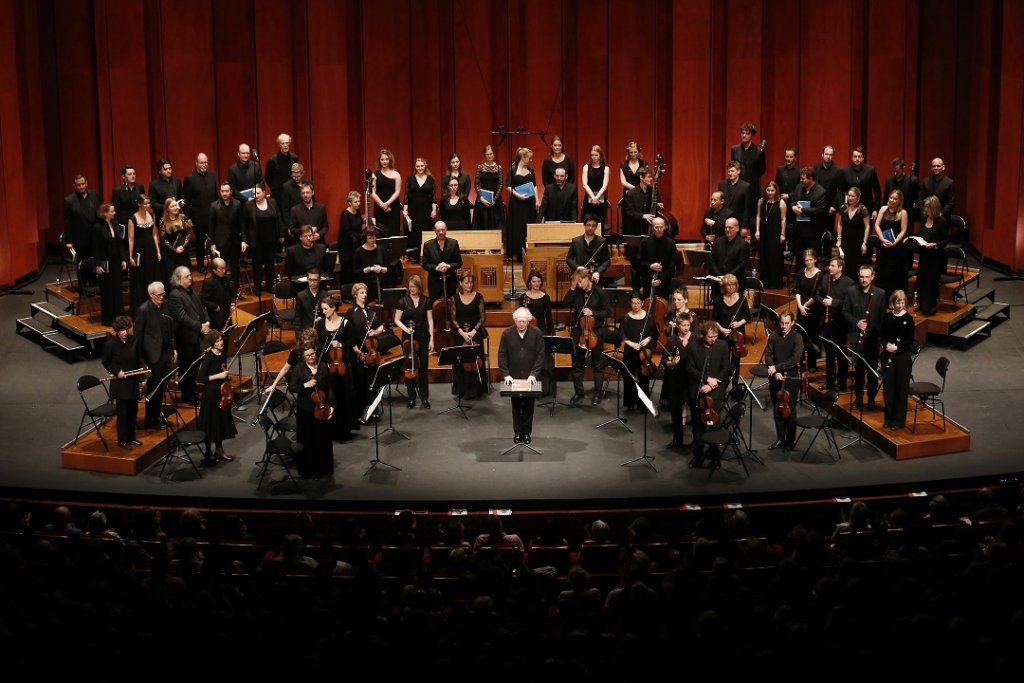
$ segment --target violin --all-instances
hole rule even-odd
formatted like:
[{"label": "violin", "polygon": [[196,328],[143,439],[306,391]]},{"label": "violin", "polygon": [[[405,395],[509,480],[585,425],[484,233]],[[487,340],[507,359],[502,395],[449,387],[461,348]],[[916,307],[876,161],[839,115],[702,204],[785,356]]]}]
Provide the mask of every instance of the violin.
[{"label": "violin", "polygon": [[407,360],[403,367],[403,376],[408,381],[412,381],[418,378],[419,371],[416,365],[416,357],[418,353],[419,346],[419,342],[414,339],[415,326],[410,322],[409,327],[410,332],[402,344],[403,352]]},{"label": "violin", "polygon": [[598,347],[599,341],[595,328],[595,320],[593,316],[581,316],[580,321],[581,332],[578,345],[582,349],[590,350],[591,351]]},{"label": "violin", "polygon": [[347,373],[347,367],[344,361],[344,350],[341,346],[336,347],[332,345],[327,352],[328,362],[328,369],[329,373],[342,377]]},{"label": "violin", "polygon": [[700,419],[706,427],[713,427],[718,424],[720,417],[715,407],[715,400],[708,393],[699,397],[698,402],[698,407],[700,411]]},{"label": "violin", "polygon": [[786,383],[784,378],[782,388],[776,392],[775,397],[774,415],[784,420],[789,418],[792,412],[790,404],[791,396],[790,392],[786,388]]},{"label": "violin", "polygon": [[[220,386],[220,395],[219,408],[223,411],[228,411],[231,409],[233,402],[233,390],[230,372]],[[221,363],[221,371],[226,371],[225,363]]]},{"label": "violin", "polygon": [[732,334],[734,345],[732,351],[733,358],[744,358],[749,354],[749,350],[745,346],[745,335],[737,329]]},{"label": "violin", "polygon": [[[464,361],[462,365],[463,369],[468,372],[475,372],[479,373],[480,369],[480,359],[479,355],[474,355],[473,359]],[[468,332],[471,330],[471,326],[467,323],[465,323],[462,328],[464,332]],[[466,342],[465,346],[477,346],[479,342],[473,341]]]},{"label": "violin", "polygon": [[376,310],[370,316],[366,324],[366,334],[361,345],[363,352],[360,358],[365,365],[370,366],[376,366],[380,364],[380,358],[379,339],[375,336],[369,334],[373,327],[373,322],[376,316]]},{"label": "violin", "polygon": [[309,395],[314,407],[313,413],[315,418],[319,420],[329,420],[332,414],[333,409],[327,401],[326,392],[319,388],[315,387]]}]

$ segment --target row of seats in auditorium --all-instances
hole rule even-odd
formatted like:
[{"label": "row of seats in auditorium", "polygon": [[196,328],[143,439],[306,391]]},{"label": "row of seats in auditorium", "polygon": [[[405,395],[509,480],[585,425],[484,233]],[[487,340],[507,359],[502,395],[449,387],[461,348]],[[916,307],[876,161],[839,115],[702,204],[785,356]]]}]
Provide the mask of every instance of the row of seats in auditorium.
[{"label": "row of seats in auditorium", "polygon": [[0,528],[0,655],[13,662],[58,648],[84,656],[50,662],[82,674],[96,666],[100,681],[118,678],[90,653],[113,650],[128,663],[160,651],[175,654],[155,678],[177,679],[191,671],[215,672],[225,681],[250,675],[323,675],[347,666],[353,674],[373,675],[384,667],[438,681],[450,663],[491,665],[510,677],[534,674],[542,680],[609,680],[652,667],[701,673],[812,678],[842,654],[841,681],[861,674],[967,676],[966,663],[994,676],[1018,666],[1024,616],[1020,491],[984,489],[923,498],[859,500],[851,504],[785,505],[697,512],[609,513],[599,520],[572,513],[502,518],[379,514],[273,513],[222,514],[144,509],[34,509],[7,505]]}]

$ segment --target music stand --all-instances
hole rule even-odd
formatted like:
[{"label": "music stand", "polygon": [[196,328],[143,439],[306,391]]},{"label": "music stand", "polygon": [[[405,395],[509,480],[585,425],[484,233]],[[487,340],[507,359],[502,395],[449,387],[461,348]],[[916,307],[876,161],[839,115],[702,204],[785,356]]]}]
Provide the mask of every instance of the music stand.
[{"label": "music stand", "polygon": [[[571,337],[554,335],[544,335],[545,349],[546,353],[553,355],[556,354],[572,355],[574,351],[574,345]],[[561,405],[565,407],[572,407],[568,403],[557,401],[557,381],[552,372],[551,382],[552,396],[550,401],[539,403],[538,407],[550,406],[549,411],[549,415],[553,417],[556,405]]]},{"label": "music stand", "polygon": [[[402,375],[402,364],[405,360],[404,356],[400,356],[378,365],[369,389],[370,395],[376,392],[381,388],[386,388],[388,396],[388,408],[389,426],[382,431],[381,435],[390,431],[410,441],[410,437],[393,426],[393,412],[390,391],[390,384]],[[371,438],[377,439],[377,435]]]},{"label": "music stand", "polygon": [[[375,434],[372,438],[375,445],[374,459],[370,461],[369,467],[362,476],[366,476],[378,466],[390,468],[395,471],[401,471],[401,468],[398,467],[381,460],[379,455],[380,443],[378,430],[379,426],[379,421],[373,420]],[[386,386],[379,387],[376,394],[360,418],[365,422],[369,420],[376,410],[382,399]]]},{"label": "music stand", "polygon": [[385,264],[389,269],[389,274],[391,264],[399,261],[406,251],[408,244],[408,236],[395,236],[380,238],[377,239],[377,245],[383,247]]},{"label": "music stand", "polygon": [[[741,382],[736,388],[732,389],[729,396],[732,398],[732,393],[740,389],[746,396],[748,404],[747,408],[748,420],[748,438],[744,439],[741,430],[736,430],[743,441],[747,451],[747,457],[756,461],[763,466],[764,464],[757,455],[758,450],[751,447],[753,440],[753,404],[756,402],[758,406],[764,408],[759,401],[750,386],[745,382]],[[738,400],[743,401],[742,397],[733,400]]]},{"label": "music stand", "polygon": [[[864,426],[864,400],[861,398],[858,418],[859,422],[857,429],[857,437],[851,440],[846,444],[839,448],[839,451],[844,450],[848,447],[858,443],[865,444],[875,449],[874,445],[867,441],[863,438]],[[866,373],[872,373],[876,378],[880,378],[879,373],[858,353],[852,349],[847,349],[847,354],[843,354],[854,363],[858,365],[862,365]],[[866,391],[867,376],[865,376],[864,382],[865,384],[864,388]]]},{"label": "music stand", "polygon": [[[543,394],[540,382],[535,380],[532,384],[528,379],[513,379],[511,385],[503,381],[499,396],[511,398],[517,398],[538,397]],[[542,452],[528,444],[521,441],[514,443],[499,454],[503,456],[513,450],[520,447],[525,448],[538,455],[542,455]]]},{"label": "music stand", "polygon": [[[438,365],[451,365],[453,374],[456,372],[455,365],[465,363],[483,357],[483,348],[482,344],[475,344],[471,345],[467,345],[443,348],[439,354],[438,359]],[[462,406],[462,392],[459,392],[457,398],[457,405],[453,407],[440,412],[439,414],[445,414],[453,411],[458,410],[464,418],[468,421],[467,410],[472,409],[472,406]]]},{"label": "music stand", "polygon": [[609,363],[617,372],[626,377],[635,385],[638,397],[646,409],[643,412],[644,421],[643,440],[643,453],[638,457],[621,463],[619,467],[625,467],[640,462],[644,463],[655,472],[659,471],[654,464],[655,457],[648,454],[647,424],[649,415],[657,417],[657,410],[647,395],[639,386],[634,375],[629,370],[621,360],[608,352],[603,352]]},{"label": "music stand", "polygon": [[[262,326],[272,315],[273,310],[261,314],[252,319],[243,329],[239,336],[235,338],[234,342],[237,346],[239,357],[239,377],[242,371],[241,362],[241,353],[245,348],[246,343]],[[255,344],[252,349],[254,373],[257,378],[257,385],[259,382],[259,360],[258,356],[259,348],[259,344]],[[243,412],[248,409],[243,405],[248,398],[258,392],[250,392],[239,401],[235,407],[235,411],[239,412]]]},{"label": "music stand", "polygon": [[632,430],[626,423],[626,419],[621,416],[621,392],[618,385],[622,377],[623,370],[630,379],[625,381],[635,381],[635,379],[625,366],[621,359],[617,358],[613,353],[603,352],[606,357],[612,361],[608,364],[616,371],[617,382],[616,411],[616,416],[595,426],[594,429],[600,429],[610,424],[617,423],[632,434]]},{"label": "music stand", "polygon": [[609,296],[612,307],[612,320],[620,320],[618,313],[621,307],[628,310],[630,306],[630,302],[633,292],[632,288],[609,288],[604,290]]}]

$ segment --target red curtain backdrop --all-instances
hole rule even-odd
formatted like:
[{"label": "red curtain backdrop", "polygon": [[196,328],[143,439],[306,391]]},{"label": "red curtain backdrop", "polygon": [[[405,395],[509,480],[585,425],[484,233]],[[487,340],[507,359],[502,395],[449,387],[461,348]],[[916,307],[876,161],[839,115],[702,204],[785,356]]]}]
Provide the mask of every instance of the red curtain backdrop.
[{"label": "red curtain backdrop", "polygon": [[[931,157],[942,156],[958,188],[957,212],[969,219],[972,241],[985,255],[1016,269],[1024,269],[1024,139],[1024,47],[1012,31],[1024,21],[1024,3],[989,0],[713,0],[530,0],[474,2],[467,0],[88,0],[0,0],[0,70],[8,95],[0,100],[0,287],[34,272],[62,229],[61,203],[75,173],[81,172],[108,199],[124,162],[134,163],[147,184],[157,157],[170,157],[179,176],[191,171],[196,152],[205,151],[222,177],[243,140],[272,155],[277,134],[289,131],[335,227],[348,190],[361,188],[362,170],[374,165],[379,148],[391,148],[404,176],[422,156],[438,174],[456,149],[471,172],[485,144],[502,142],[498,128],[561,133],[571,156],[581,165],[593,144],[602,145],[614,169],[631,139],[640,142],[647,160],[664,153],[668,169],[660,187],[686,238],[692,238],[743,121],[753,121],[768,142],[769,176],[788,145],[799,147],[801,164],[814,164],[824,144],[835,145],[838,163],[847,163],[851,146],[862,145],[883,178],[894,155],[917,161],[926,174]],[[516,146],[530,146],[540,162],[547,152],[539,136],[506,139],[496,151],[504,165]],[[610,198],[622,194],[613,171]]]}]

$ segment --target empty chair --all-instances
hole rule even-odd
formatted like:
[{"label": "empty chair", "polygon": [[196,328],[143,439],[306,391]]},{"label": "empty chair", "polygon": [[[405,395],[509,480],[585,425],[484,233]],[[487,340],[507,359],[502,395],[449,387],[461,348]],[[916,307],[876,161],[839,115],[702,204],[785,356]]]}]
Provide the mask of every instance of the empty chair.
[{"label": "empty chair", "polygon": [[260,488],[270,466],[282,468],[297,490],[299,486],[289,467],[289,461],[293,461],[302,448],[301,444],[292,441],[283,433],[276,429],[276,423],[267,414],[258,416],[258,420],[265,437],[265,450],[263,458],[260,462],[261,467],[258,481],[257,492]]},{"label": "empty chair", "polygon": [[[106,451],[110,451],[101,432],[101,428],[108,418],[115,417],[117,410],[116,405],[111,400],[106,385],[93,375],[83,375],[78,379],[77,388],[84,407],[83,413],[74,443],[78,441],[87,420],[92,424]],[[94,391],[92,393],[103,398],[103,402],[90,405],[86,398],[86,394],[97,387],[102,387],[102,394]]]},{"label": "empty chair", "polygon": [[941,412],[942,422],[942,431],[946,431],[946,422],[944,410],[944,401],[939,397],[944,391],[946,376],[950,362],[947,357],[943,356],[936,361],[935,369],[942,379],[941,386],[931,382],[912,382],[909,388],[909,394],[916,399],[914,407],[914,419],[911,431],[916,433],[918,417],[918,409],[922,406],[932,411],[932,424],[936,419],[936,408]]},{"label": "empty chair", "polygon": [[814,435],[801,456],[801,460],[805,459],[819,435],[824,433],[826,440],[826,449],[835,448],[837,459],[841,459],[841,453],[832,427],[833,411],[838,401],[838,393],[832,389],[824,394],[825,411],[798,415],[795,423],[800,430],[797,440],[798,442],[807,429],[815,429]]}]

